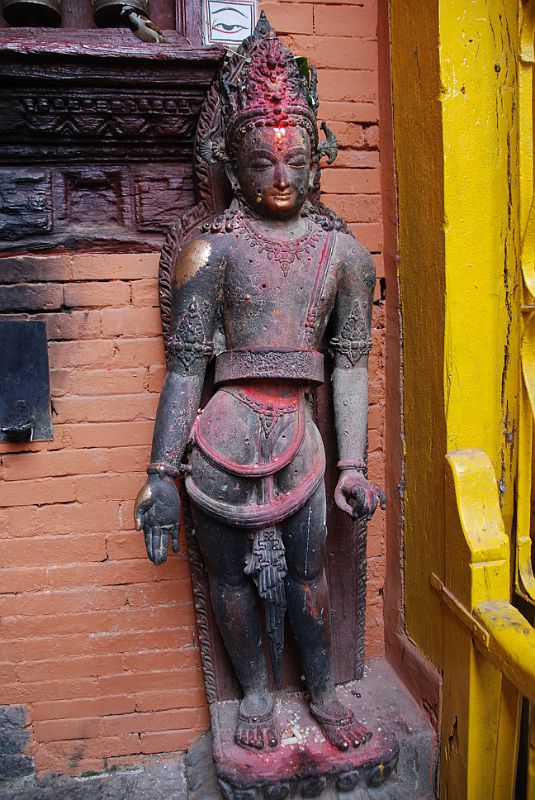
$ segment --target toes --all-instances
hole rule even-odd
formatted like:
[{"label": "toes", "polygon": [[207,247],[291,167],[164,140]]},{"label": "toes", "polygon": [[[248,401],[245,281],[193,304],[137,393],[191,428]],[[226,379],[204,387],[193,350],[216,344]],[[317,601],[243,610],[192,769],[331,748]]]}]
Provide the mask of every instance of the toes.
[{"label": "toes", "polygon": [[269,747],[276,747],[278,743],[278,741],[276,733],[274,729],[270,728],[267,733],[267,738]]}]

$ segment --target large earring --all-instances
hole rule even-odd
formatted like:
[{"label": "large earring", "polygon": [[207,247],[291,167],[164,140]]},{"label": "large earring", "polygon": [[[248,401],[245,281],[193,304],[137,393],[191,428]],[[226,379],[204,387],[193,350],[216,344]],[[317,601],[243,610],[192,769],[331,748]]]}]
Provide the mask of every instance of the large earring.
[{"label": "large earring", "polygon": [[257,188],[256,191],[256,202],[257,204],[262,202],[262,192],[260,188]]}]

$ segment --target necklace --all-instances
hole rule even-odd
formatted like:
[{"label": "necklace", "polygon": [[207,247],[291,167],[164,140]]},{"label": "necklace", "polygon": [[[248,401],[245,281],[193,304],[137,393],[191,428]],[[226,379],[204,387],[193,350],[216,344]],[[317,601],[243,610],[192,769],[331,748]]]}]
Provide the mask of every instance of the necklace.
[{"label": "necklace", "polygon": [[283,241],[275,240],[261,233],[247,216],[243,215],[241,220],[244,230],[244,237],[251,247],[255,247],[260,253],[265,253],[268,260],[274,260],[279,264],[285,277],[288,275],[291,266],[296,260],[300,260],[312,253],[320,239],[320,235],[309,219],[305,219],[306,229],[301,237],[294,239],[288,239]]}]

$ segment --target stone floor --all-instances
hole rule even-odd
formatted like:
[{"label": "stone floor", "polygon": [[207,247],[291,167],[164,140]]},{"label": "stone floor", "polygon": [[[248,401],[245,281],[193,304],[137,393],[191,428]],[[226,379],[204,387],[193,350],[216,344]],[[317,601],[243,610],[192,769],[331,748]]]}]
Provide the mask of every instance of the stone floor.
[{"label": "stone floor", "polygon": [[[150,765],[86,778],[51,775],[41,777],[29,776],[10,782],[0,782],[0,800],[222,800],[217,784],[211,756],[211,741],[208,733],[202,737],[192,746],[186,760],[182,758],[161,760]],[[407,693],[391,668],[382,658],[368,663],[364,679],[344,687],[344,691],[358,692],[368,713],[387,724],[400,742],[400,755],[398,765],[394,773],[384,785],[374,788],[359,786],[349,792],[342,793],[333,788],[325,790],[320,796],[320,800],[431,800],[434,796],[434,784],[436,772],[436,737],[425,716]]]}]

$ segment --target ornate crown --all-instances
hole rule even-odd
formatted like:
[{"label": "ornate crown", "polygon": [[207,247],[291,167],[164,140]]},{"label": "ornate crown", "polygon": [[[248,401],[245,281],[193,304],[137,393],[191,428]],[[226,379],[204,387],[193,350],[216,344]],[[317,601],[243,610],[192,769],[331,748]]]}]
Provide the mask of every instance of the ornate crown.
[{"label": "ornate crown", "polygon": [[252,36],[244,41],[237,52],[223,67],[220,76],[222,111],[227,142],[257,124],[279,127],[294,124],[304,125],[317,142],[316,116],[317,112],[316,76],[313,67],[309,75],[306,60],[296,60],[290,50],[284,46],[269,23],[263,11]]},{"label": "ornate crown", "polygon": [[262,11],[253,34],[242,42],[239,48],[224,62],[219,78],[219,87],[221,122],[226,147],[215,139],[211,130],[202,145],[204,157],[208,160],[218,159],[223,160],[239,142],[245,132],[259,126],[283,127],[297,125],[306,128],[311,138],[313,148],[320,157],[326,155],[331,164],[337,153],[336,139],[325,124],[321,126],[327,137],[326,141],[318,145],[318,131],[316,119],[318,110],[317,81],[316,70],[303,58],[296,58],[280,40]]}]

